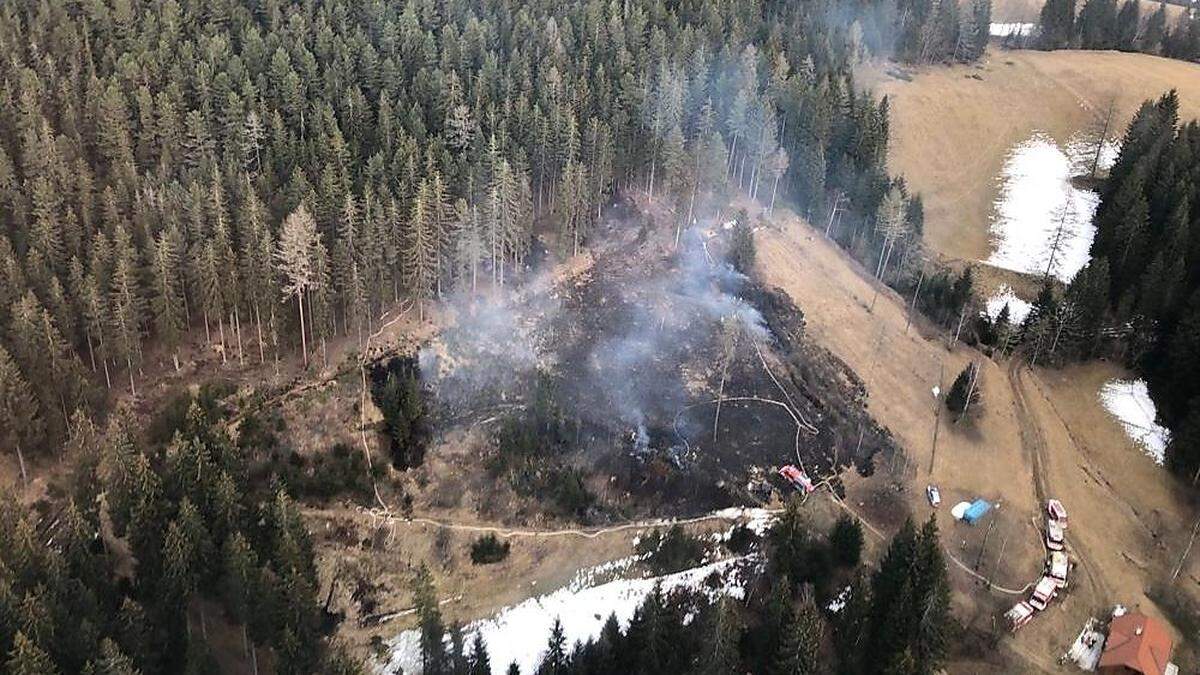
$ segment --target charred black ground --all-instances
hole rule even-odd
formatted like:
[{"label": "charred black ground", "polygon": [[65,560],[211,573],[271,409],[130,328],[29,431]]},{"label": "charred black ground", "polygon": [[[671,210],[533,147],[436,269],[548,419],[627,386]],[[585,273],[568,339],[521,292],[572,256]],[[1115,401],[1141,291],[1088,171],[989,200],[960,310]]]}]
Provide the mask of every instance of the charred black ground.
[{"label": "charred black ground", "polygon": [[[839,490],[837,471],[852,464],[869,473],[873,454],[891,446],[891,438],[865,413],[863,384],[846,365],[805,338],[803,314],[786,296],[736,272],[724,262],[729,230],[719,225],[680,232],[624,200],[607,212],[588,266],[554,277],[550,258],[524,284],[501,297],[461,304],[439,338],[424,346],[415,362],[426,391],[434,444],[454,432],[484,424],[496,431],[482,436],[480,455],[517,453],[491,460],[490,467],[503,466],[510,483],[545,486],[565,481],[595,494],[564,509],[588,521],[636,512],[691,513],[764,498],[779,465],[799,464],[816,480],[828,480]],[[552,390],[552,405],[532,399]]]}]

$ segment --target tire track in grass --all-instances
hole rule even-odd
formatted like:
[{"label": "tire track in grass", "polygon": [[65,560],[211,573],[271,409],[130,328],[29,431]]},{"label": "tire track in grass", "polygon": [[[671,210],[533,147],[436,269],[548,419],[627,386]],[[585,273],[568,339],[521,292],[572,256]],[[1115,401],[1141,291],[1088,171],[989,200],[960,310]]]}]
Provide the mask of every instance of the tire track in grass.
[{"label": "tire track in grass", "polygon": [[[1041,424],[1036,415],[1030,409],[1026,397],[1023,373],[1027,368],[1017,352],[1010,357],[1007,372],[1020,425],[1020,434],[1023,447],[1030,458],[1033,469],[1034,486],[1039,512],[1048,498],[1049,490],[1045,470],[1045,461],[1046,443]],[[1090,583],[1094,602],[1097,606],[1105,604],[1110,595],[1107,585],[1096,569],[1089,552],[1078,538],[1073,538],[1071,548],[1079,553],[1075,557]]]}]

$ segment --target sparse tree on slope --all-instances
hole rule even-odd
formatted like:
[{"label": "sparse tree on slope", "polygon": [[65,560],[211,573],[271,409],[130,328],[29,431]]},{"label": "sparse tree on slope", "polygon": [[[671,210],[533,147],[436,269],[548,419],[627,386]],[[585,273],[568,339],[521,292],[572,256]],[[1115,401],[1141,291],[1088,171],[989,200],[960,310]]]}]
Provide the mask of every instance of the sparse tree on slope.
[{"label": "sparse tree on slope", "polygon": [[739,672],[740,657],[739,652],[739,645],[741,634],[741,627],[736,602],[724,594],[716,603],[710,614],[710,622],[706,627],[705,651],[699,663],[699,670],[702,675],[733,675]]},{"label": "sparse tree on slope", "polygon": [[419,626],[421,658],[423,671],[429,673],[439,673],[446,667],[446,656],[443,641],[445,631],[431,574],[423,564],[419,569],[413,584],[414,601]]},{"label": "sparse tree on slope", "polygon": [[972,408],[977,408],[981,400],[982,396],[980,389],[978,367],[972,362],[967,365],[956,378],[946,397],[946,407],[960,418],[967,417]]},{"label": "sparse tree on slope", "polygon": [[491,667],[488,653],[481,632],[477,631],[474,636],[469,659],[470,666],[469,667],[468,675],[491,675]]},{"label": "sparse tree on slope", "polygon": [[308,363],[307,340],[305,330],[304,299],[314,284],[314,276],[312,256],[314,246],[317,241],[316,222],[303,203],[298,209],[286,218],[283,224],[275,257],[279,270],[285,281],[282,289],[286,297],[292,297],[296,299],[299,315],[304,361],[306,368]]}]

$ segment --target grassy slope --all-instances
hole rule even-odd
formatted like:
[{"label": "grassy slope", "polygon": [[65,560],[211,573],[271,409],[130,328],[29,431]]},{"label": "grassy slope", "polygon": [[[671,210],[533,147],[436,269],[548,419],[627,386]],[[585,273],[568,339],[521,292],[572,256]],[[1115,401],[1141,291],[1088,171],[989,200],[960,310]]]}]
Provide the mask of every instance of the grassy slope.
[{"label": "grassy slope", "polygon": [[891,96],[892,126],[891,168],[924,196],[927,216],[926,241],[934,250],[950,258],[972,260],[986,258],[989,251],[988,225],[998,188],[997,178],[1009,149],[1040,129],[1062,143],[1073,133],[1092,124],[1115,95],[1118,113],[1115,132],[1121,133],[1130,116],[1144,99],[1158,96],[1172,87],[1180,90],[1182,119],[1200,118],[1200,65],[1138,54],[1075,51],[1041,52],[992,49],[981,65],[928,68],[918,72],[910,82],[890,77],[881,70],[863,76],[879,95]]}]

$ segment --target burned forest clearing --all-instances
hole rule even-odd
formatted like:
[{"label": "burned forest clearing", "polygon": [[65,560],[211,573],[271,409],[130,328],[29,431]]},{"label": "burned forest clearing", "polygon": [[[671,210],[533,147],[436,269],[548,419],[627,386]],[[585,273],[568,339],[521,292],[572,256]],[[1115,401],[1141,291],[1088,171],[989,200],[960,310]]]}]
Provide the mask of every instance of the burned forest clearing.
[{"label": "burned forest clearing", "polygon": [[[1035,583],[1044,554],[1038,517],[1046,496],[1057,495],[1084,513],[1072,524],[1074,555],[1085,562],[1063,608],[1014,640],[1011,653],[979,654],[969,668],[1050,667],[1063,638],[1119,588],[1149,589],[1176,549],[1159,544],[1181,535],[1179,501],[1157,489],[1122,491],[1117,484],[1128,471],[1157,471],[1137,458],[1095,402],[1098,365],[1069,376],[995,360],[950,340],[889,289],[881,287],[831,242],[785,208],[756,225],[757,264],[747,279],[721,264],[729,239],[720,221],[679,234],[654,220],[656,208],[642,197],[611,212],[607,245],[553,264],[548,257],[535,281],[488,305],[450,304],[429,316],[435,330],[416,347],[407,338],[393,349],[417,354],[430,399],[431,438],[425,465],[376,483],[380,498],[312,510],[323,574],[337,579],[336,607],[346,616],[344,633],[363,649],[411,624],[403,610],[412,603],[403,579],[423,562],[433,566],[449,612],[467,622],[567,584],[573,573],[623,556],[656,521],[704,517],[730,505],[759,503],[771,510],[792,488],[773,473],[781,465],[796,462],[843,500],[841,506],[818,493],[808,502],[813,522],[829,522],[847,508],[882,537],[899,526],[904,514],[930,513],[923,486],[938,484],[946,503],[982,497],[996,505],[990,524],[973,528],[939,515],[959,610],[968,626],[987,631],[996,612]],[[517,468],[496,462],[506,423],[547,423],[545,416],[526,416],[551,385],[557,405],[551,414],[571,435],[560,458],[531,458]],[[938,410],[941,392],[968,361],[981,365],[984,407],[973,425],[959,425]],[[485,530],[511,536],[514,556],[503,564],[522,581],[496,586],[456,552]],[[579,483],[579,503],[528,490],[538,471]],[[725,516],[686,526],[703,535],[728,526]],[[1155,613],[1155,600],[1139,592],[1121,599]],[[377,462],[388,461],[381,435],[367,434]],[[1115,551],[1110,542],[1116,532],[1128,545]],[[371,356],[395,353],[382,341]],[[723,401],[719,426],[713,431],[717,400]],[[353,592],[370,578],[370,592]],[[347,405],[357,383],[347,383]]]},{"label": "burned forest clearing", "polygon": [[[339,590],[337,606],[356,635],[381,635],[405,620],[378,625],[378,616],[408,603],[404,575],[422,560],[430,563],[445,590],[483,582],[453,552],[475,528],[496,528],[496,532],[613,532],[593,537],[512,538],[515,570],[523,560],[538,583],[524,594],[563,583],[572,570],[603,562],[649,527],[624,528],[630,523],[702,518],[692,527],[707,531],[729,518],[704,519],[726,507],[757,504],[774,509],[794,488],[776,473],[782,465],[800,466],[822,488],[841,494],[845,475],[874,472],[897,454],[890,433],[876,425],[865,407],[862,381],[842,361],[808,337],[803,311],[784,294],[734,270],[726,261],[732,231],[725,220],[677,232],[662,209],[642,196],[607,210],[603,243],[559,263],[549,251],[529,281],[489,297],[447,302],[426,317],[435,331],[415,347],[406,334],[374,342],[370,355],[376,364],[387,364],[397,353],[414,355],[423,389],[427,389],[428,448],[422,465],[406,472],[385,471],[356,507],[334,504],[313,510],[319,561],[342,590],[370,578],[377,589],[353,599]],[[288,428],[307,428],[313,447],[353,441],[359,383],[345,378],[326,391],[297,400],[286,415]],[[478,617],[523,597],[519,586],[507,585],[455,601],[455,616]],[[389,462],[377,405],[368,401],[366,441],[377,465]],[[389,573],[386,565],[347,562],[381,556],[405,561]],[[366,553],[358,545],[364,536],[375,538]],[[814,505],[830,521],[836,512]]]},{"label": "burned forest clearing", "polygon": [[433,0],[52,0],[6,3],[0,27],[0,675],[367,675],[955,675],[1125,668],[1140,673],[1200,672],[1200,12],[1151,0],[583,0],[576,2]]}]

